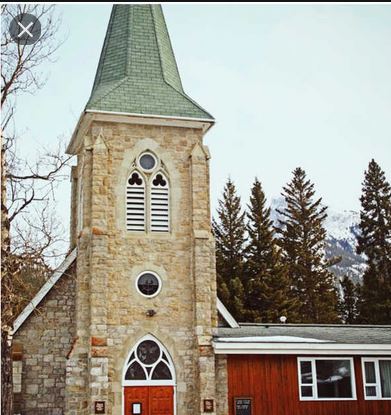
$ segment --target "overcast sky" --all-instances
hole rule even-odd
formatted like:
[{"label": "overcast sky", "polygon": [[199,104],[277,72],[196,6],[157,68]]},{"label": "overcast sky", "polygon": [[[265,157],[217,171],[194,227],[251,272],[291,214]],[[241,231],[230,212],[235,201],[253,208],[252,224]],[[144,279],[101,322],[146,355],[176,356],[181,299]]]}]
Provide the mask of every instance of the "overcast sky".
[{"label": "overcast sky", "polygon": [[[391,179],[391,141],[390,126],[391,94],[391,5],[352,5],[218,4],[164,4],[163,8],[185,91],[214,116],[218,122],[204,139],[211,151],[211,196],[214,209],[228,175],[233,179],[246,203],[252,181],[256,175],[263,183],[268,199],[278,196],[282,188],[291,178],[291,171],[298,166],[304,168],[325,204],[337,209],[358,210],[363,173],[372,157],[376,160]],[[18,100],[17,126],[23,137],[23,149],[30,157],[38,146],[56,143],[60,135],[68,141],[90,93],[111,9],[110,4],[64,4],[56,7],[62,15],[61,38],[66,38],[58,53],[56,62],[45,65],[48,80],[44,88],[33,96],[21,96]],[[70,186],[66,183],[57,195],[61,216],[68,227]]]}]

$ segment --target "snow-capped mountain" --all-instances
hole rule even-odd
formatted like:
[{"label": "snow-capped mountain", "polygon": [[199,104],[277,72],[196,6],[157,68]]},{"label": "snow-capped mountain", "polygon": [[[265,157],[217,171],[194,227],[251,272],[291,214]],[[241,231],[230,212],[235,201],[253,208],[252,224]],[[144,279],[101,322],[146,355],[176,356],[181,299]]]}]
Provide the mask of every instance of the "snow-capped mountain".
[{"label": "snow-capped mountain", "polygon": [[[360,255],[356,254],[356,236],[359,231],[358,225],[359,221],[359,213],[351,210],[338,211],[328,208],[327,211],[328,216],[325,222],[325,226],[327,231],[327,236],[326,253],[328,257],[340,256],[342,258],[340,262],[331,268],[334,273],[340,278],[347,274],[355,282],[361,281],[362,275],[365,268],[365,259]],[[279,215],[275,209],[283,210],[285,203],[283,198],[272,199],[271,208],[271,217],[276,224]]]},{"label": "snow-capped mountain", "polygon": [[356,237],[359,231],[358,225],[359,221],[359,213],[354,211],[349,211],[345,210],[340,213],[328,208],[328,216],[326,220],[325,225],[328,234],[327,241],[327,254],[329,257],[334,256],[342,256],[341,262],[332,267],[333,272],[340,277],[347,275],[351,277],[354,282],[360,281],[365,269],[365,262],[364,258],[356,253]]}]

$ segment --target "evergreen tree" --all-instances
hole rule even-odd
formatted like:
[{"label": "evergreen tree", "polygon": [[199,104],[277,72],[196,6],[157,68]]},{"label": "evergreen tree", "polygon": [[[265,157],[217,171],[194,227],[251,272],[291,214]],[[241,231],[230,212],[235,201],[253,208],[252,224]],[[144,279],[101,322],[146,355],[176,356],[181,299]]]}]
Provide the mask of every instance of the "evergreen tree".
[{"label": "evergreen tree", "polygon": [[295,303],[291,298],[290,286],[286,271],[282,264],[274,234],[273,223],[270,217],[270,208],[266,206],[266,198],[260,182],[256,178],[252,188],[247,214],[248,221],[247,228],[249,243],[245,251],[247,260],[245,269],[246,307],[248,311],[247,319],[256,322],[278,322],[278,318],[283,315],[289,318],[294,318],[293,314]]},{"label": "evergreen tree", "polygon": [[237,194],[234,184],[229,178],[224,188],[222,200],[219,200],[219,205],[217,210],[218,220],[213,219],[212,226],[216,241],[216,265],[218,277],[218,294],[225,303],[226,307],[233,313],[234,317],[240,320],[244,318],[245,314],[244,305],[244,289],[242,281],[243,275],[243,267],[244,261],[243,254],[245,239],[245,231],[244,214],[242,211],[240,198]]},{"label": "evergreen tree", "polygon": [[365,254],[367,267],[363,277],[363,282],[360,312],[360,320],[365,323],[380,324],[391,324],[391,189],[380,166],[372,159],[365,174],[362,191],[360,218],[357,254]]},{"label": "evergreen tree", "polygon": [[353,324],[357,322],[358,314],[359,296],[358,298],[359,289],[347,275],[340,281],[342,292],[340,299],[340,305],[339,303],[340,314],[343,322],[347,324]]},{"label": "evergreen tree", "polygon": [[321,198],[314,201],[314,186],[306,177],[305,171],[300,168],[296,168],[293,173],[293,179],[283,190],[286,206],[283,211],[277,210],[281,217],[277,231],[281,236],[278,241],[282,251],[283,260],[287,267],[292,284],[295,297],[299,303],[297,323],[333,323],[338,321],[338,298],[333,274],[327,268],[337,262],[325,260],[325,243],[326,231],[324,227],[324,222],[327,216],[325,207],[321,207]]}]

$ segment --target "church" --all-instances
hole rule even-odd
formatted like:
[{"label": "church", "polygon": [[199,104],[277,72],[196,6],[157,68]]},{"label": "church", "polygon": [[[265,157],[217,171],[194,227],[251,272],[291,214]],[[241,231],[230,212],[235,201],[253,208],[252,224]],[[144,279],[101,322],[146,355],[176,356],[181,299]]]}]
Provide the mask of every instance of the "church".
[{"label": "church", "polygon": [[215,122],[214,117],[186,94],[182,84],[161,6],[156,4],[118,4],[113,6],[91,94],[68,145],[67,153],[75,156],[77,163],[72,169],[70,248],[67,257],[15,321],[13,350],[15,415],[82,415],[99,414],[122,415],[195,415],[207,413],[217,415],[391,415],[391,331],[389,326],[351,326],[238,323],[217,297],[214,241],[210,224],[209,170],[210,154],[202,140]]}]

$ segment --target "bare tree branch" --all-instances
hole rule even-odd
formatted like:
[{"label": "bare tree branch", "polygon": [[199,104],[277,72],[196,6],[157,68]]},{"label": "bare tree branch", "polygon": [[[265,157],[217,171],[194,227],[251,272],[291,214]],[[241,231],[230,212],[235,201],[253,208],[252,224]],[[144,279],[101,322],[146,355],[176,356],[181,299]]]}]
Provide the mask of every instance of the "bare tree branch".
[{"label": "bare tree branch", "polygon": [[[57,35],[61,19],[54,13],[55,5],[30,3],[32,4],[1,4],[2,27],[1,40],[1,108],[2,112],[1,157],[1,252],[2,256],[1,271],[1,302],[2,390],[2,415],[13,415],[12,363],[12,337],[14,320],[26,303],[48,276],[51,270],[50,261],[62,254],[63,233],[53,209],[54,190],[58,183],[67,177],[66,171],[70,158],[64,152],[60,144],[56,150],[45,150],[32,165],[20,156],[17,146],[19,140],[14,118],[16,107],[16,98],[25,93],[33,94],[44,85],[46,78],[40,69],[45,62],[52,62],[61,43]],[[40,21],[42,30],[40,38],[32,45],[27,45],[25,41],[14,42],[8,30],[13,17],[27,13],[36,16]]]}]

